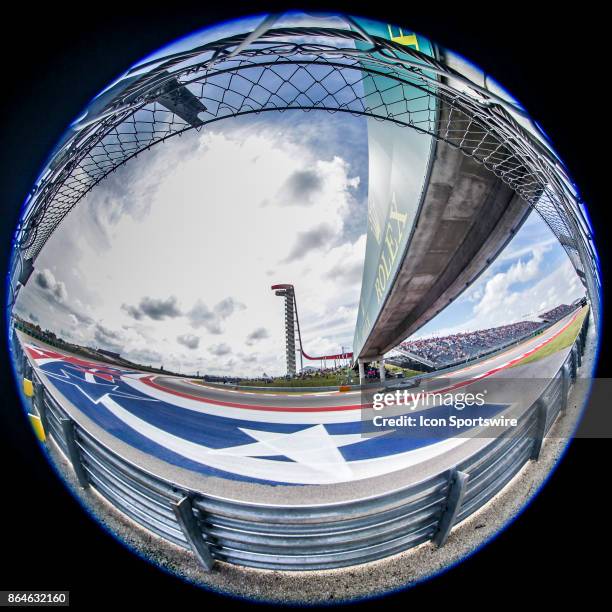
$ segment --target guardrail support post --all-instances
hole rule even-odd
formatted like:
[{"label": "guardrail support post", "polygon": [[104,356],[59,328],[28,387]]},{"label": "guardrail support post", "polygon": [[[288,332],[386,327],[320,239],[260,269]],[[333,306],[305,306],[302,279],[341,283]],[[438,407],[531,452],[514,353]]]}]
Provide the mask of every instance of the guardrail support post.
[{"label": "guardrail support post", "polygon": [[536,429],[534,437],[534,442],[532,452],[531,459],[535,461],[539,459],[545,435],[546,423],[548,410],[546,404],[541,398],[536,401]]},{"label": "guardrail support post", "polygon": [[568,371],[568,366],[565,362],[561,369],[561,380],[562,384],[561,393],[561,406],[560,411],[565,412],[567,408],[569,399],[569,379],[570,375]]},{"label": "guardrail support post", "polygon": [[76,441],[74,429],[74,425],[71,419],[62,417],[60,420],[61,427],[66,443],[68,454],[80,486],[83,488],[89,488],[89,483],[86,472],[82,464],[79,450]]},{"label": "guardrail support post", "polygon": [[453,470],[450,478],[449,489],[446,508],[443,513],[440,519],[438,530],[434,536],[433,540],[438,547],[442,546],[446,543],[462,504],[466,488],[466,485],[469,478],[469,474],[458,470]]},{"label": "guardrail support post", "polygon": [[34,375],[33,380],[34,389],[33,404],[40,417],[41,422],[45,435],[49,432],[47,411],[46,410],[44,394],[45,394],[45,390],[44,386],[36,376]]},{"label": "guardrail support post", "polygon": [[182,530],[194,553],[206,571],[211,571],[214,564],[214,560],[198,526],[193,510],[193,506],[189,497],[185,496],[173,506],[176,517]]}]

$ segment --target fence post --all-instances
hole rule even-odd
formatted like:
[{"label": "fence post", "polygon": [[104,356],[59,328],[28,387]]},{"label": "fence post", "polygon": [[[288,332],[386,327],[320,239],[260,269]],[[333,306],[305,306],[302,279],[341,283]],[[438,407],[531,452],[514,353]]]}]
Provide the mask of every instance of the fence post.
[{"label": "fence post", "polygon": [[561,380],[562,384],[561,393],[561,406],[560,411],[565,412],[567,408],[569,399],[569,376],[567,360],[563,365],[561,369]]},{"label": "fence post", "polygon": [[548,413],[546,404],[542,398],[540,398],[535,402],[536,406],[536,429],[534,437],[534,442],[531,457],[532,460],[536,461],[539,459],[546,431],[547,412]]},{"label": "fence post", "polygon": [[45,388],[37,376],[33,376],[34,393],[33,400],[33,404],[39,414],[44,433],[47,435],[49,431],[48,422],[48,417],[45,402]]},{"label": "fence post", "polygon": [[22,374],[21,373],[21,346],[17,343],[13,343],[13,355],[15,370],[18,375]]},{"label": "fence post", "polygon": [[70,418],[60,417],[60,424],[66,443],[68,454],[80,486],[83,488],[89,488],[89,483],[86,472],[82,464],[80,453],[76,441],[73,422]]},{"label": "fence post", "polygon": [[572,379],[576,379],[577,377],[577,355],[576,357],[577,350],[575,346],[573,346],[570,352],[571,358],[571,373]]},{"label": "fence post", "polygon": [[214,561],[207,543],[205,541],[194,514],[192,503],[188,496],[185,496],[173,506],[176,517],[183,532],[194,553],[206,571],[211,571],[214,565]]},{"label": "fence post", "polygon": [[589,322],[589,318],[588,314],[586,315],[584,319],[580,330],[580,335],[579,333],[581,340],[582,348],[583,352],[586,344],[586,340]]},{"label": "fence post", "polygon": [[574,344],[576,357],[577,368],[581,367],[582,363],[583,345],[580,334],[576,340]]},{"label": "fence post", "polygon": [[451,472],[449,483],[449,489],[446,507],[441,516],[437,532],[434,536],[433,540],[438,547],[442,546],[446,543],[462,504],[465,493],[466,485],[470,475],[456,469]]},{"label": "fence post", "polygon": [[16,328],[13,328],[12,333],[12,346],[14,350],[14,353],[16,360],[21,350],[21,346],[18,335],[15,329]]}]

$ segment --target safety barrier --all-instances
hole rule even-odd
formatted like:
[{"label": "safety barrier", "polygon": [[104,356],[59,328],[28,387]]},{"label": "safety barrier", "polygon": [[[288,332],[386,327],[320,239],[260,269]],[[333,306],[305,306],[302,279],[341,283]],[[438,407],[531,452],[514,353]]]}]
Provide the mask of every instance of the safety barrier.
[{"label": "safety barrier", "polygon": [[30,410],[39,417],[44,430],[70,461],[80,486],[93,488],[118,510],[152,533],[182,548],[191,549],[205,570],[213,570],[215,561],[276,570],[314,570],[354,565],[389,556],[430,540],[442,547],[453,527],[478,510],[506,486],[528,461],[538,459],[544,438],[559,414],[567,405],[569,391],[582,361],[589,319],[587,314],[574,344],[562,366],[524,418],[518,430],[502,435],[456,465],[416,484],[383,494],[357,500],[322,504],[279,505],[247,503],[228,500],[183,488],[145,470],[122,457],[94,437],[85,427],[69,416],[35,372],[15,335],[13,344],[14,358],[19,375],[34,384]]}]

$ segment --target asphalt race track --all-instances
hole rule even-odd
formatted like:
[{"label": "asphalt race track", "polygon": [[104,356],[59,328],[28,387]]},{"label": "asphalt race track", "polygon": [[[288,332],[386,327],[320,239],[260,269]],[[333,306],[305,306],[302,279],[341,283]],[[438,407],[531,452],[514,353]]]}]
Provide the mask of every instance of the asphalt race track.
[{"label": "asphalt race track", "polygon": [[[109,435],[105,442],[114,439],[176,469],[187,470],[203,476],[267,485],[329,485],[382,477],[418,465],[422,466],[472,440],[477,432],[477,427],[441,428],[383,429],[371,434],[371,420],[377,413],[371,409],[371,395],[360,391],[299,393],[251,392],[200,384],[188,379],[129,370],[63,353],[21,333],[20,338],[36,371],[54,397],[71,413],[75,408]],[[428,417],[444,417],[453,412],[465,418],[493,418],[505,415],[519,415],[535,401],[547,382],[557,371],[569,348],[523,366],[520,362],[550,342],[580,314],[578,310],[554,324],[543,333],[501,353],[458,370],[438,375],[426,382],[427,391],[461,393],[489,389],[484,404],[457,410],[452,406],[394,409],[397,414],[424,414]],[[533,384],[517,384],[517,379],[530,379]]]}]

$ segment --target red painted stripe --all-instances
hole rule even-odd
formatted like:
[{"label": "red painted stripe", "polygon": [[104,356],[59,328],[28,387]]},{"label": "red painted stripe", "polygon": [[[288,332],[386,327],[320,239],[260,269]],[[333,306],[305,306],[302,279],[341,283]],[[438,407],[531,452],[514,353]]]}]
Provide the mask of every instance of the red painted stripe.
[{"label": "red painted stripe", "polygon": [[47,358],[60,359],[75,366],[82,372],[88,372],[104,378],[106,375],[112,381],[112,374],[122,371],[117,368],[97,362],[87,360],[77,357],[54,351],[40,347],[33,348],[25,347],[26,352],[35,360]]},{"label": "red painted stripe", "polygon": [[149,376],[138,379],[147,385],[170,394],[193,400],[217,405],[254,410],[258,410],[278,412],[312,412],[335,411],[360,409],[365,406],[360,404],[333,407],[295,407],[269,406],[245,404],[212,399],[193,395],[165,387],[154,382],[153,381],[154,376]]}]

